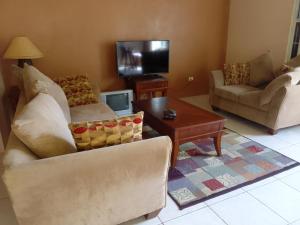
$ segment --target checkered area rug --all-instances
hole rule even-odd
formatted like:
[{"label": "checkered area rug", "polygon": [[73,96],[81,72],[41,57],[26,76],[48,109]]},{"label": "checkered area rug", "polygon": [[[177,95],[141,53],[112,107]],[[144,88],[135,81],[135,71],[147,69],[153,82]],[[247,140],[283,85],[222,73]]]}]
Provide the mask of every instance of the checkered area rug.
[{"label": "checkered area rug", "polygon": [[[226,193],[274,175],[299,165],[299,163],[279,153],[242,136],[230,130],[225,130],[222,139],[222,157],[217,157],[212,139],[206,139],[185,143],[180,146],[180,151],[175,168],[171,168],[169,172],[168,187],[168,193],[178,206],[181,209],[185,208]],[[144,134],[147,138],[160,135],[148,126],[145,125]]]}]

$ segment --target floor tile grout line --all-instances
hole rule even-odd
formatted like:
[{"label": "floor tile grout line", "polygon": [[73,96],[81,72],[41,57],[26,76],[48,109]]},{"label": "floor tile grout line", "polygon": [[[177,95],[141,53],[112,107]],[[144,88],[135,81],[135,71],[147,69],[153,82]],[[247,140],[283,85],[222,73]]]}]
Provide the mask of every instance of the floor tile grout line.
[{"label": "floor tile grout line", "polygon": [[240,189],[244,191],[243,192],[232,196],[225,199],[223,199],[217,202],[210,204],[209,204],[205,201],[204,203],[208,206],[212,206],[227,200],[238,196],[244,194],[246,191],[243,189],[242,188]]},{"label": "floor tile grout line", "polygon": [[296,219],[296,220],[288,224],[289,225],[291,225],[295,223],[295,222],[299,222],[300,220],[300,219]]},{"label": "floor tile grout line", "polygon": [[224,224],[229,225],[225,220],[225,219],[220,216],[216,211],[207,204],[207,207],[220,219],[222,219],[220,220],[224,222]]},{"label": "floor tile grout line", "polygon": [[[274,177],[278,180],[281,180],[288,177],[296,174],[296,173],[300,173],[300,169],[299,171],[296,171],[292,173],[287,175],[280,178]],[[290,171],[288,170],[286,171],[284,172],[286,172]],[[300,165],[299,166],[300,168]],[[279,174],[280,174],[280,173],[279,172]]]},{"label": "floor tile grout line", "polygon": [[162,225],[163,223],[163,222],[159,216],[159,214],[157,217],[161,223]]},{"label": "floor tile grout line", "polygon": [[[276,180],[272,181],[271,181],[267,183],[261,185],[250,189],[249,190],[243,189],[243,186],[242,189],[246,192],[251,191],[261,187],[263,187],[267,185],[275,182],[278,181],[276,177],[272,176],[270,177],[272,177]],[[257,183],[252,183],[254,184],[258,183],[256,182]],[[245,187],[247,187],[246,185]]]},{"label": "floor tile grout line", "polygon": [[273,209],[257,198],[252,194],[250,192],[246,191],[249,195],[255,199],[260,203],[266,207],[281,218],[288,223],[286,224],[288,225],[290,222],[289,221],[279,214]]},{"label": "floor tile grout line", "polygon": [[161,220],[161,218],[159,218],[163,223],[167,223],[168,222],[179,218],[187,215],[195,212],[205,208],[207,207],[206,203],[205,206],[198,209],[196,209],[186,213],[187,214],[180,215],[171,219],[164,221]]},{"label": "floor tile grout line", "polygon": [[163,223],[165,223],[178,218],[185,216],[192,213],[200,210],[206,208],[211,208],[208,206],[211,206],[219,203],[229,199],[240,195],[245,193],[247,191],[243,190],[243,192],[227,198],[211,204],[210,205],[205,202],[207,201],[202,202],[206,205],[205,206],[195,210],[188,212],[187,213],[171,219],[169,220],[163,221],[160,217],[158,214],[159,220]]},{"label": "floor tile grout line", "polygon": [[[280,182],[289,187],[298,192],[300,192],[300,190],[299,190],[292,186],[288,184],[281,180],[277,180]],[[300,216],[299,219],[300,221]]]},{"label": "floor tile grout line", "polygon": [[202,202],[206,205],[205,206],[195,210],[188,212],[187,213],[177,217],[173,218],[169,220],[163,221],[160,217],[158,214],[159,220],[163,223],[165,223],[187,215],[200,210],[206,208],[210,208],[211,210],[210,206],[212,206],[224,201],[238,196],[242,194],[245,194],[246,192],[244,189],[243,192],[227,198],[211,204],[210,205],[205,202],[207,201]]}]

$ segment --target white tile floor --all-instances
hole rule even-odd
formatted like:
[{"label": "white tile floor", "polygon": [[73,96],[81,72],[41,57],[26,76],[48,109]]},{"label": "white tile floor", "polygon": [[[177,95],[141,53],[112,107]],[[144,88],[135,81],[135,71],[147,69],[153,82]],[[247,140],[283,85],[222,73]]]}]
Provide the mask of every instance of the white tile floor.
[{"label": "white tile floor", "polygon": [[[180,211],[172,200],[168,196],[166,208],[162,210],[158,217],[151,220],[145,221],[144,218],[138,218],[121,225],[215,225],[300,225],[300,166],[290,170],[248,186],[207,201]],[[300,162],[300,126],[290,128],[282,130],[277,134],[273,136],[266,133],[266,129],[258,125],[226,113],[220,113],[227,118],[226,127],[235,131],[249,138]],[[11,206],[2,182],[0,182],[0,225],[17,225]],[[210,110],[207,96],[196,96],[184,99],[190,103]]]}]

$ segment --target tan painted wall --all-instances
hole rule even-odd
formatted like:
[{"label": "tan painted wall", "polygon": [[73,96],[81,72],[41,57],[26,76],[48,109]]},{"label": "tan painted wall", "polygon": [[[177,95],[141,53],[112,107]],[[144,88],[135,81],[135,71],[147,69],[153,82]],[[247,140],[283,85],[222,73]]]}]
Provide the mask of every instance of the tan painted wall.
[{"label": "tan painted wall", "polygon": [[[45,54],[45,58],[34,61],[35,65],[50,76],[54,76],[86,73],[94,80],[98,82],[102,90],[114,90],[123,88],[123,81],[116,76],[115,65],[114,42],[118,40],[159,39],[171,39],[170,77],[170,94],[181,96],[194,95],[208,92],[208,75],[210,70],[223,64],[225,60],[229,4],[229,0],[89,0],[78,0],[74,1],[66,0],[9,0],[0,2],[0,25],[1,29],[0,42],[0,55],[4,51],[12,37],[16,35],[28,35]],[[196,80],[192,83],[188,83],[187,79],[188,75],[194,75]],[[9,63],[5,62],[4,69],[6,76],[8,76]],[[6,77],[5,80],[8,84],[12,83],[11,77]]]},{"label": "tan painted wall", "polygon": [[288,47],[289,35],[293,9],[293,0],[231,0],[229,21],[228,30],[228,39],[226,61],[230,63],[239,62],[245,62],[254,58],[261,54],[271,50],[275,67],[279,66],[286,60],[286,52]]}]

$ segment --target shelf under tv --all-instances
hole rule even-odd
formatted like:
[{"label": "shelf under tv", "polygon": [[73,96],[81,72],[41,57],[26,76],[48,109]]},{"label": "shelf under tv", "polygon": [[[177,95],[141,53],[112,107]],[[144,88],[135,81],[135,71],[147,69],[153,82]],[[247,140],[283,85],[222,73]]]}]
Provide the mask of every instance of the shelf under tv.
[{"label": "shelf under tv", "polygon": [[135,95],[135,100],[140,100],[154,97],[163,96],[167,96],[168,86],[168,82],[167,78],[157,74],[150,75],[144,76],[136,76],[128,78],[125,79],[126,85],[127,88],[133,90]]}]

